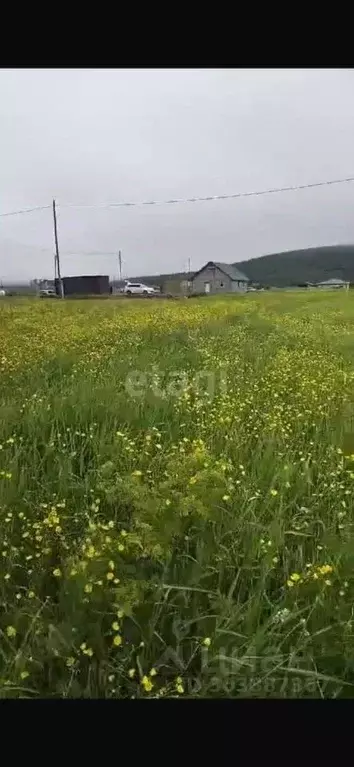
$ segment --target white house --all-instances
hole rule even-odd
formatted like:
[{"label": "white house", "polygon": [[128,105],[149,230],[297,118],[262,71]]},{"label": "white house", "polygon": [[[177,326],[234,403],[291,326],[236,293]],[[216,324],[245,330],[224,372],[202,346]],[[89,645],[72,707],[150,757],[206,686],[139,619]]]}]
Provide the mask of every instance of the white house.
[{"label": "white house", "polygon": [[349,282],[343,280],[339,278],[330,278],[330,279],[317,283],[316,286],[317,288],[326,289],[338,289],[336,288],[348,289],[349,287]]}]

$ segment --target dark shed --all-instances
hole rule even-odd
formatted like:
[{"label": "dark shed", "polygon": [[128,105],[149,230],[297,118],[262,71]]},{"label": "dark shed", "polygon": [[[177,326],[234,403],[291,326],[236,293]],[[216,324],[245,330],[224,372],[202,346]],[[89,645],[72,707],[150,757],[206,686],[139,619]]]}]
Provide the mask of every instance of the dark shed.
[{"label": "dark shed", "polygon": [[[109,294],[110,290],[109,281],[109,277],[105,275],[81,275],[83,276],[64,277],[62,279],[64,291],[64,296],[69,295],[84,295]],[[56,279],[55,284],[57,294],[59,291],[58,280]]]}]

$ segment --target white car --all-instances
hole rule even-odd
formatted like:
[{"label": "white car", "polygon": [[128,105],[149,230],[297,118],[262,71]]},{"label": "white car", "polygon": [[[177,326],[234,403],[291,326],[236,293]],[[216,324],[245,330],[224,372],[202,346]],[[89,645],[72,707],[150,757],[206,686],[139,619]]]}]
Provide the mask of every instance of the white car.
[{"label": "white car", "polygon": [[156,294],[157,291],[152,287],[146,285],[142,283],[134,282],[127,282],[124,288],[124,293],[128,295],[136,294],[143,295],[151,295]]},{"label": "white car", "polygon": [[49,298],[54,297],[56,298],[57,296],[56,291],[53,289],[41,289],[39,292],[39,296],[42,298],[48,297]]}]

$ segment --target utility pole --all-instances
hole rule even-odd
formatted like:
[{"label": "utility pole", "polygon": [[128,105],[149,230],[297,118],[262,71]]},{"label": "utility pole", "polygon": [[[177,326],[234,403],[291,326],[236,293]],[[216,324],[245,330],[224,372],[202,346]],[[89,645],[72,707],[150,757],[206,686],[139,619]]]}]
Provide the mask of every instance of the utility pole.
[{"label": "utility pole", "polygon": [[60,264],[59,249],[58,240],[57,225],[56,210],[56,206],[55,199],[53,199],[53,216],[54,228],[55,250],[55,261],[56,271],[58,279],[59,285],[60,297],[64,299],[63,283],[61,277]]},{"label": "utility pole", "polygon": [[119,264],[119,276],[120,282],[122,279],[122,264],[121,251],[119,250],[118,258]]}]

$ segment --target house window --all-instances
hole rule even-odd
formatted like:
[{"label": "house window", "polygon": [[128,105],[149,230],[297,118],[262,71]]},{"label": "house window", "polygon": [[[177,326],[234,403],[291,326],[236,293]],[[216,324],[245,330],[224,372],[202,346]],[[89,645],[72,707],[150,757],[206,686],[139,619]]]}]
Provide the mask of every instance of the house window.
[{"label": "house window", "polygon": [[224,287],[224,283],[222,282],[220,282],[220,286],[221,288]]}]

